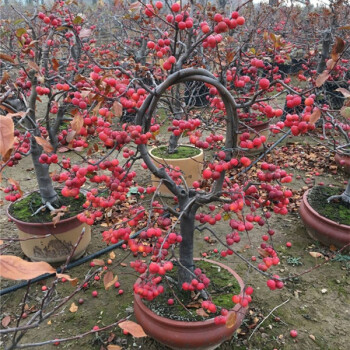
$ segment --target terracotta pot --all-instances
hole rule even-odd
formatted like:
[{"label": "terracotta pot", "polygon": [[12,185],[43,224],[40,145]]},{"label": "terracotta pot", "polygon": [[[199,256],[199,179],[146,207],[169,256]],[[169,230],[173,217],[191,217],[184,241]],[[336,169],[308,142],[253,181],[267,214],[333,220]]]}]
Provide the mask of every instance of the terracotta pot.
[{"label": "terracotta pot", "polygon": [[[258,125],[248,126],[252,129],[256,131],[254,132],[247,128],[243,127],[239,128],[238,139],[239,141],[239,137],[245,132],[249,132],[250,138],[249,136],[249,140],[252,140],[258,136],[265,136],[266,138],[266,143],[269,137],[270,133],[269,126],[270,122],[268,121],[266,122]],[[246,150],[244,151],[248,154],[254,154],[261,153],[264,149],[264,144],[261,144],[258,148],[254,147],[255,148]]]},{"label": "terracotta pot", "polygon": [[[247,311],[247,308],[243,308],[238,304],[228,312],[236,314],[236,320],[233,328],[228,328],[224,325],[216,325],[213,318],[203,321],[192,322],[178,321],[159,316],[152,312],[143,302],[139,295],[134,294],[134,312],[138,322],[143,328],[146,334],[163,344],[175,350],[185,349],[198,350],[211,350],[216,348],[224,341],[230,339],[241,324]],[[244,288],[244,283],[238,274],[226,265],[210,260],[204,259],[206,261],[219,266],[229,271],[238,282],[242,292]]]},{"label": "terracotta pot", "polygon": [[[350,243],[350,226],[340,224],[336,222],[326,218],[315,211],[310,205],[307,199],[309,192],[310,194],[311,189],[305,192],[302,199],[299,210],[300,215],[306,227],[308,234],[314,239],[320,242],[329,247],[329,246],[333,245],[339,248],[341,248]],[[350,248],[347,248],[348,251]]]},{"label": "terracotta pot", "polygon": [[336,153],[335,158],[336,163],[348,174],[350,174],[350,156],[340,154]]},{"label": "terracotta pot", "polygon": [[[152,148],[149,152],[154,161],[157,166],[166,165],[171,165],[174,167],[179,167],[183,173],[188,186],[191,187],[194,181],[201,179],[204,157],[203,149],[199,149],[200,153],[199,154],[189,158],[172,159],[162,158],[153,155],[152,152],[157,148]],[[167,188],[164,184],[159,188],[159,193],[162,195],[173,195]],[[157,187],[160,180],[152,174],[151,177],[152,185]],[[188,145],[180,145],[188,147],[195,148],[195,147]]]},{"label": "terracotta pot", "polygon": [[[11,220],[15,223],[18,229],[18,237],[21,239],[20,244],[24,254],[33,261],[44,261],[50,263],[60,263],[65,262],[73,247],[77,242],[81,234],[83,228],[85,228],[85,232],[81,240],[78,245],[72,258],[76,259],[82,256],[84,253],[91,240],[91,227],[88,225],[79,221],[76,216],[66,219],[60,220],[55,226],[52,222],[40,223],[35,223],[25,222],[17,219],[10,214],[8,209],[7,214]],[[51,235],[47,237],[42,237],[46,235]]]}]

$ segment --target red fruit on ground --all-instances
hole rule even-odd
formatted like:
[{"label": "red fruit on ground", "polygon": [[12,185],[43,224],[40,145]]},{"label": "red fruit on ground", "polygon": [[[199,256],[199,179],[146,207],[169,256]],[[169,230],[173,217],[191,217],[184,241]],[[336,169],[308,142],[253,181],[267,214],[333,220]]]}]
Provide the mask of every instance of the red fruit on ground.
[{"label": "red fruit on ground", "polygon": [[292,330],[290,331],[290,335],[292,338],[296,338],[298,334],[296,330]]}]

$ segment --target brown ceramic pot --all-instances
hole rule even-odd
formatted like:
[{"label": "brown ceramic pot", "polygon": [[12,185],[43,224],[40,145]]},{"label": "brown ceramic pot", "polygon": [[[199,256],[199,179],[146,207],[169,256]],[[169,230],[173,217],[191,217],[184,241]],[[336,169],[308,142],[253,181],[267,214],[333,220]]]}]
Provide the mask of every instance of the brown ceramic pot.
[{"label": "brown ceramic pot", "polygon": [[[201,148],[199,154],[189,158],[172,159],[160,158],[152,154],[155,148],[154,148],[149,151],[151,156],[154,160],[156,165],[160,167],[160,166],[165,165],[170,165],[174,167],[179,167],[183,173],[187,184],[190,188],[192,186],[193,182],[201,178],[202,174],[203,165],[204,159],[204,154]],[[162,195],[173,195],[164,184],[159,188],[159,193]],[[159,184],[159,179],[152,174],[151,174],[152,185],[157,187]],[[195,148],[195,147],[188,145],[180,145],[188,147]]]},{"label": "brown ceramic pot", "polygon": [[310,205],[307,199],[308,195],[311,190],[307,190],[304,194],[300,205],[299,212],[308,233],[312,238],[322,243],[327,246],[333,245],[339,248],[343,247],[350,243],[350,226],[346,225],[342,225],[324,217],[317,213]]},{"label": "brown ceramic pot", "polygon": [[348,174],[350,174],[350,156],[344,155],[343,155],[336,153],[335,158],[336,163]]},{"label": "brown ceramic pot", "polygon": [[84,227],[85,233],[76,248],[72,258],[76,259],[82,256],[91,240],[91,227],[88,225],[79,221],[76,215],[71,218],[60,220],[55,226],[52,222],[40,223],[32,223],[19,220],[14,217],[7,210],[7,215],[16,225],[18,229],[18,235],[23,253],[33,261],[44,261],[50,263],[60,263],[65,262],[79,238]]},{"label": "brown ceramic pot", "polygon": [[[228,328],[224,325],[216,325],[213,318],[203,321],[192,322],[178,321],[159,316],[152,312],[143,302],[139,295],[134,294],[134,312],[138,322],[143,328],[146,334],[163,344],[175,350],[185,349],[198,350],[211,350],[216,348],[224,341],[230,339],[241,324],[247,311],[247,308],[243,308],[238,304],[228,313],[236,313],[236,320],[233,328]],[[244,288],[244,283],[238,274],[226,265],[212,260],[204,259],[206,261],[219,266],[229,271],[238,282],[241,288],[242,293]]]}]

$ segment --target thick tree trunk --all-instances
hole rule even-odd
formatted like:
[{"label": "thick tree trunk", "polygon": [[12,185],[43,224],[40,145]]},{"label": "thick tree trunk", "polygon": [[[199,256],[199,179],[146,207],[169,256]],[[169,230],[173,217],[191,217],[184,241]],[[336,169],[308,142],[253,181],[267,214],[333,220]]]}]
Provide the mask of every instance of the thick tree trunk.
[{"label": "thick tree trunk", "polygon": [[318,64],[317,71],[318,74],[321,74],[326,68],[326,60],[329,56],[331,44],[331,31],[330,29],[326,29],[323,34],[322,45],[322,50],[320,60]]},{"label": "thick tree trunk", "polygon": [[186,268],[179,268],[178,279],[180,289],[184,282],[189,282],[193,279],[193,275],[191,273],[194,269],[193,257],[194,237],[195,217],[195,213],[190,212],[189,214],[185,214],[181,219],[180,225],[180,229],[182,237],[182,241],[180,244],[179,255],[180,253],[180,258],[179,258],[181,265]]},{"label": "thick tree trunk", "polygon": [[40,163],[39,158],[42,153],[41,145],[40,147],[33,137],[31,140],[31,154],[36,176],[43,204],[48,203],[54,204],[58,199],[57,193],[54,189],[52,181],[49,172],[49,165]]}]

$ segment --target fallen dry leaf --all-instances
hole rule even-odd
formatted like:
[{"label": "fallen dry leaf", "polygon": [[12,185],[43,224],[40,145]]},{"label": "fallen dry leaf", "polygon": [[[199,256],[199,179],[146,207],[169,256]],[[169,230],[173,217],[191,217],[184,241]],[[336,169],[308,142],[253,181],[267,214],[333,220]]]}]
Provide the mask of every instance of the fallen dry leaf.
[{"label": "fallen dry leaf", "polygon": [[322,254],[318,252],[309,252],[310,255],[315,258],[323,257],[323,254]]},{"label": "fallen dry leaf", "polygon": [[7,279],[16,280],[27,280],[32,279],[46,273],[56,273],[56,270],[52,266],[45,262],[29,262],[22,259],[16,256],[6,255],[0,255],[0,276]]},{"label": "fallen dry leaf", "polygon": [[136,338],[145,337],[147,336],[142,327],[138,324],[132,321],[125,321],[118,324],[118,326],[122,329],[126,331]]},{"label": "fallen dry leaf", "polygon": [[104,266],[105,264],[104,260],[100,259],[93,259],[92,262],[93,263],[98,266]]},{"label": "fallen dry leaf", "polygon": [[11,321],[11,317],[8,315],[4,317],[1,322],[2,326],[5,328],[9,325]]},{"label": "fallen dry leaf", "polygon": [[116,256],[114,252],[112,251],[111,253],[110,251],[109,258],[113,260],[113,258],[114,260]]},{"label": "fallen dry leaf", "polygon": [[196,310],[196,314],[203,317],[209,317],[209,316],[205,311],[203,308],[200,308]]},{"label": "fallen dry leaf", "polygon": [[237,316],[235,312],[231,312],[233,313],[230,313],[226,321],[226,328],[232,328],[235,324]]},{"label": "fallen dry leaf", "polygon": [[70,307],[69,310],[69,311],[73,313],[77,312],[78,308],[78,306],[73,302]]},{"label": "fallen dry leaf", "polygon": [[122,348],[118,345],[108,345],[107,348],[107,350],[121,350]]},{"label": "fallen dry leaf", "polygon": [[112,286],[118,281],[118,277],[117,275],[113,277],[113,273],[111,271],[107,271],[103,279],[105,290],[107,290]]}]

